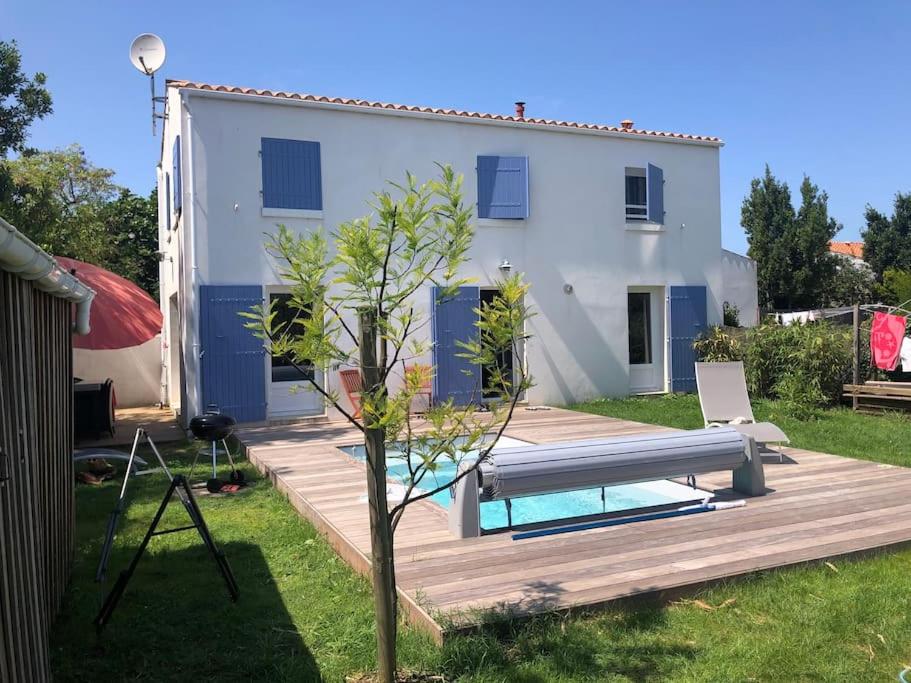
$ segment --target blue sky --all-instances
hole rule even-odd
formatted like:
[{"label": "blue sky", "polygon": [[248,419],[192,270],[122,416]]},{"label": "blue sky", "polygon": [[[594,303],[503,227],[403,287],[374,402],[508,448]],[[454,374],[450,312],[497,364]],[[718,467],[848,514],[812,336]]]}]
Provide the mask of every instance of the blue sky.
[{"label": "blue sky", "polygon": [[169,49],[163,77],[507,113],[516,99],[526,100],[528,115],[610,124],[631,117],[638,127],[717,135],[727,142],[721,153],[723,243],[740,252],[747,248],[740,224],[740,205],[752,179],[769,163],[774,173],[789,182],[795,196],[804,172],[830,194],[830,213],[845,226],[839,239],[858,239],[865,203],[890,212],[895,191],[911,191],[911,87],[911,2],[604,2],[333,2],[91,2],[4,1],[0,6],[0,39],[18,39],[28,71],[46,71],[56,113],[33,128],[30,144],[41,149],[80,142],[93,162],[116,170],[118,182],[142,193],[151,190],[160,142],[150,134],[148,84],[130,65],[126,54],[133,36],[146,31],[161,35]]}]

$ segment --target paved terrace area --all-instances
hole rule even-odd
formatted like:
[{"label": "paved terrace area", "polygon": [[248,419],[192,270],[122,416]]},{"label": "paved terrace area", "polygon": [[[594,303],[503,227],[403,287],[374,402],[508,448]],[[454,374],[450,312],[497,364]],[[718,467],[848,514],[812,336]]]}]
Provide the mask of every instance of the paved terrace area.
[{"label": "paved terrace area", "polygon": [[93,447],[116,448],[126,446],[131,447],[137,427],[143,427],[156,444],[184,440],[188,438],[178,424],[174,413],[168,408],[161,408],[154,406],[119,408],[115,409],[115,436],[107,436],[97,439],[81,439],[76,442],[76,448],[88,448]]},{"label": "paved terrace area", "polygon": [[[767,453],[765,458],[768,495],[750,499],[743,508],[516,541],[507,532],[459,541],[449,534],[445,510],[425,500],[409,506],[396,534],[396,573],[401,605],[407,617],[441,641],[445,634],[474,626],[494,611],[520,616],[579,607],[593,607],[631,596],[679,594],[711,582],[756,571],[872,550],[911,542],[910,469],[784,447],[784,461]],[[344,424],[327,422],[321,424],[245,429],[239,435],[250,459],[328,539],[341,556],[358,571],[368,572],[370,551],[364,467],[337,448],[359,443],[360,433]],[[519,410],[505,434],[524,441],[538,443],[667,430],[661,427],[558,409],[542,411]],[[732,496],[729,471],[699,476],[698,486]]]}]

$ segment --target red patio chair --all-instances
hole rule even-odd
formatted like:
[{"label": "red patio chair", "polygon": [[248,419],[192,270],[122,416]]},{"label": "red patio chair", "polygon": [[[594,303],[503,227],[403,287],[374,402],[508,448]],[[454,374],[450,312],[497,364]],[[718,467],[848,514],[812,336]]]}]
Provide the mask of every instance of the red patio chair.
[{"label": "red patio chair", "polygon": [[409,366],[405,366],[406,375],[413,372],[420,372],[422,380],[421,389],[417,392],[416,396],[427,396],[427,410],[432,406],[432,367],[427,365],[417,364]]},{"label": "red patio chair", "polygon": [[341,379],[343,387],[354,410],[353,417],[357,419],[361,418],[361,395],[363,391],[363,384],[360,371],[356,369],[339,370],[339,375]]}]

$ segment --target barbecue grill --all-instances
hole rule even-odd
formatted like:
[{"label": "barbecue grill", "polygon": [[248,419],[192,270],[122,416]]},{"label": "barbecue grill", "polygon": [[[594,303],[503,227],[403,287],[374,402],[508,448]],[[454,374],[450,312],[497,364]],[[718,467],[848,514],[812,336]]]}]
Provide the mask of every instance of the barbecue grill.
[{"label": "barbecue grill", "polygon": [[195,438],[199,440],[210,442],[223,441],[233,433],[236,422],[232,417],[218,413],[208,413],[192,418],[189,426]]},{"label": "barbecue grill", "polygon": [[[232,455],[226,442],[227,438],[233,434],[237,422],[231,416],[211,411],[194,417],[190,421],[189,426],[192,433],[197,440],[211,443],[212,475],[207,482],[207,488],[214,491],[219,490],[224,483],[217,479],[217,463],[218,443],[220,442],[231,468],[230,482],[240,484],[244,481],[243,473],[236,469]],[[208,453],[208,449],[198,451],[189,474],[191,478],[200,454]]]}]

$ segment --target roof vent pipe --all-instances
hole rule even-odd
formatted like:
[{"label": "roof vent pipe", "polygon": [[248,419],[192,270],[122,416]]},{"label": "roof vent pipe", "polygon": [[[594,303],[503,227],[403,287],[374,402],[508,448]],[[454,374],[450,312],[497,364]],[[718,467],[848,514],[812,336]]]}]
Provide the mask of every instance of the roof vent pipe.
[{"label": "roof vent pipe", "polygon": [[625,119],[621,121],[621,128],[625,131],[631,131],[633,127],[634,123],[631,119]]},{"label": "roof vent pipe", "polygon": [[525,115],[525,102],[521,101],[517,101],[515,104],[515,114],[516,118],[523,119]]}]

